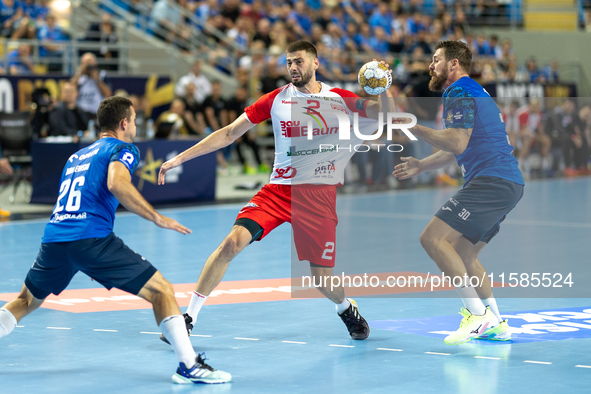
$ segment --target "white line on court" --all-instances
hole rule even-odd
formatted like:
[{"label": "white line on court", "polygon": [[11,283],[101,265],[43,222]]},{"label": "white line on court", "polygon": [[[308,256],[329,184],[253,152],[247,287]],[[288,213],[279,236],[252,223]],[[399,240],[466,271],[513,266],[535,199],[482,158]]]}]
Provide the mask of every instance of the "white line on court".
[{"label": "white line on court", "polygon": [[72,328],[62,327],[46,327],[46,329],[50,329],[63,330],[69,330]]},{"label": "white line on court", "polygon": [[290,341],[282,341],[282,343],[300,344],[307,344],[307,342]]},{"label": "white line on court", "polygon": [[118,332],[118,330],[101,329],[93,329],[93,331],[104,332]]},{"label": "white line on court", "polygon": [[390,351],[395,351],[399,352],[403,351],[403,349],[399,349],[385,348],[377,348],[377,350]]},{"label": "white line on court", "polygon": [[162,333],[158,332],[140,332],[140,334],[152,334],[159,335]]},{"label": "white line on court", "polygon": [[236,340],[243,340],[254,341],[258,341],[261,339],[253,338],[248,338],[238,337],[233,338]]},{"label": "white line on court", "polygon": [[582,368],[590,368],[591,370],[591,366],[587,365],[575,365],[575,367]]},{"label": "white line on court", "polygon": [[328,345],[331,347],[338,347],[349,348],[353,348],[356,346],[348,345],[343,345],[333,344]]},{"label": "white line on court", "polygon": [[425,352],[425,354],[438,355],[448,356],[452,354],[449,353],[445,353],[435,352]]},{"label": "white line on court", "polygon": [[524,360],[524,363],[528,363],[539,364],[549,365],[553,363],[549,362],[535,361],[529,360]]},{"label": "white line on court", "polygon": [[494,357],[478,356],[474,356],[474,358],[481,359],[499,360],[500,360],[502,359],[498,357]]},{"label": "white line on court", "polygon": [[203,337],[210,338],[213,336],[209,335],[194,334],[190,334],[191,337]]}]

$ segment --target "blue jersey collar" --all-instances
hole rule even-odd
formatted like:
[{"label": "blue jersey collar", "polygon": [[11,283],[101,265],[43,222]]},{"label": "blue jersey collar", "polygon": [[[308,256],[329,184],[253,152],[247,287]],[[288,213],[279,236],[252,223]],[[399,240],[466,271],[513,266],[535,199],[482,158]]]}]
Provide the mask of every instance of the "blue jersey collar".
[{"label": "blue jersey collar", "polygon": [[451,88],[455,85],[460,81],[464,79],[465,78],[470,79],[470,77],[469,76],[465,76],[463,77],[462,77],[457,80],[449,86],[445,90],[443,93],[443,96],[445,96],[450,88]]}]

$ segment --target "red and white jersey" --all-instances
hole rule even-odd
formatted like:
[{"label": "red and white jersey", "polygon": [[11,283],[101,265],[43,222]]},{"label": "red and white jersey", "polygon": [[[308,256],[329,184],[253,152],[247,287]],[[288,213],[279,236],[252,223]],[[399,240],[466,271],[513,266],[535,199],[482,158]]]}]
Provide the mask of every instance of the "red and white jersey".
[{"label": "red and white jersey", "polygon": [[523,106],[522,108],[518,109],[517,114],[521,128],[527,127],[528,131],[532,134],[536,132],[542,121],[542,113],[538,111],[539,112],[531,112],[528,106]]},{"label": "red and white jersey", "polygon": [[[275,145],[275,157],[270,183],[279,184],[318,184],[335,185],[342,184],[344,180],[344,169],[354,153],[365,150],[359,147],[365,139],[357,137],[353,131],[354,119],[358,118],[356,122],[360,134],[367,136],[384,126],[376,120],[367,118],[366,111],[368,101],[347,90],[331,87],[323,83],[320,93],[310,94],[302,93],[290,83],[263,96],[244,110],[250,123],[257,124],[271,118],[273,126]],[[339,139],[339,118],[343,113],[349,119],[350,139]]]}]

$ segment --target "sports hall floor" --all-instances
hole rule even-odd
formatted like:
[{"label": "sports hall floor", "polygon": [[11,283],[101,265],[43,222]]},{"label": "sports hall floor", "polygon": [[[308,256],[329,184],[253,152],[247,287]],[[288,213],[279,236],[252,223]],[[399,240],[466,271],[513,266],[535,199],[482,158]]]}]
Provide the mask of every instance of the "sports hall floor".
[{"label": "sports hall floor", "polygon": [[[288,286],[291,274],[291,226],[283,225],[261,242],[253,244],[233,261],[221,285],[202,310],[191,340],[197,352],[205,351],[212,366],[231,372],[234,378],[230,384],[178,386],[169,381],[177,362],[171,348],[158,340],[158,330],[148,304],[116,291],[107,292],[79,273],[65,292],[22,321],[12,334],[0,340],[0,394],[53,393],[374,393],[587,393],[591,391],[591,290],[587,274],[591,249],[591,177],[528,182],[524,198],[504,223],[499,234],[480,256],[488,271],[511,273],[565,273],[574,269],[572,291],[559,294],[579,298],[522,298],[521,289],[495,290],[502,313],[509,315],[509,324],[517,330],[511,343],[494,343],[476,340],[455,347],[443,344],[444,332],[458,328],[461,302],[452,291],[415,293],[416,297],[355,298],[372,329],[367,341],[353,341],[327,299],[291,299]],[[432,216],[453,193],[453,188],[338,196],[339,222],[337,261],[343,260],[357,273],[438,272],[419,244],[419,235]],[[130,213],[117,214],[115,231],[128,245],[151,261],[176,287],[178,302],[184,306],[205,260],[229,230],[242,203],[209,207],[167,209],[162,211],[191,228],[194,234],[186,236],[163,230]],[[36,255],[46,219],[0,222],[0,306],[20,289],[25,275]]]}]

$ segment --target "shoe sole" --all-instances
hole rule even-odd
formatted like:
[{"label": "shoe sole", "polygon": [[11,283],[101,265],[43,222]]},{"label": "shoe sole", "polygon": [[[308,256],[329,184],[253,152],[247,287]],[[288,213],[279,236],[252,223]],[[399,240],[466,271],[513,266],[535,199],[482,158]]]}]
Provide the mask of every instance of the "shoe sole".
[{"label": "shoe sole", "polygon": [[201,383],[206,384],[217,384],[226,383],[230,381],[230,379],[211,380],[197,379],[199,378],[193,379],[186,378],[177,374],[173,374],[172,379],[173,383],[178,384],[197,384]]},{"label": "shoe sole", "polygon": [[354,340],[364,340],[368,338],[369,336],[369,330],[368,333],[366,336],[362,337],[354,337],[352,334],[351,337]]},{"label": "shoe sole", "polygon": [[160,340],[169,345],[171,345],[170,343],[162,333],[159,337]]},{"label": "shoe sole", "polygon": [[496,336],[486,337],[475,337],[474,339],[484,340],[501,341],[508,341],[512,339],[510,334],[509,337],[503,338],[502,337],[500,338]]}]

